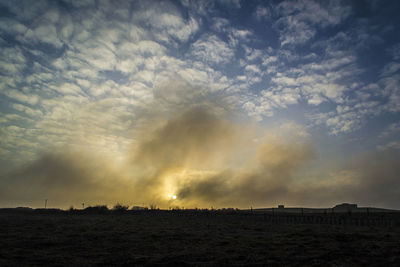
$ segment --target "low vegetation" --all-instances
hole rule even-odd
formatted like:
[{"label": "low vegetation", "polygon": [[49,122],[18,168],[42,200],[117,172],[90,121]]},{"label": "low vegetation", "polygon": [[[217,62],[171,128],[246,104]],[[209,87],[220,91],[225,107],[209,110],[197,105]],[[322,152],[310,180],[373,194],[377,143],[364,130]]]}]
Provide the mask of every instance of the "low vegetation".
[{"label": "low vegetation", "polygon": [[115,205],[111,210],[104,206],[89,207],[83,210],[58,211],[54,210],[0,210],[0,266],[90,266],[155,265],[243,265],[303,266],[400,266],[400,226],[358,226],[302,223],[292,224],[268,221],[266,217],[260,214],[229,209],[217,211],[205,210],[173,210],[169,211],[155,210],[145,210],[133,211],[122,205]]}]

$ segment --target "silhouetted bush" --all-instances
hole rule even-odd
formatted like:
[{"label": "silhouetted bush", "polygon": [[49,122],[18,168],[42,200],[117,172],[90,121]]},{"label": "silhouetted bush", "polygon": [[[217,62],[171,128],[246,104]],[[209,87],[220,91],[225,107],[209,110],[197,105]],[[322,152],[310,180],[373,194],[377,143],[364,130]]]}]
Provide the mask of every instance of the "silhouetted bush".
[{"label": "silhouetted bush", "polygon": [[84,209],[84,212],[87,213],[92,213],[103,214],[108,212],[109,210],[107,206],[105,205],[98,205],[96,206],[90,206]]},{"label": "silhouetted bush", "polygon": [[114,204],[113,211],[118,212],[124,212],[128,210],[129,206],[125,206],[119,203],[118,202],[115,206]]},{"label": "silhouetted bush", "polygon": [[147,207],[137,206],[132,206],[131,210],[134,211],[146,211],[149,209]]},{"label": "silhouetted bush", "polygon": [[50,214],[63,213],[64,211],[60,209],[54,208],[45,208],[47,209],[41,208],[37,208],[39,209],[35,209],[34,212],[37,213],[46,214]]}]

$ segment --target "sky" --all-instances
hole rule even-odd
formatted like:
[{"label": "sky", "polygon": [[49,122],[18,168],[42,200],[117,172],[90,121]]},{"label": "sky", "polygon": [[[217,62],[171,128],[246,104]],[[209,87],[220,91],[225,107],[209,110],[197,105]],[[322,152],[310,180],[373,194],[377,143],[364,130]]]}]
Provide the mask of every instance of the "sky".
[{"label": "sky", "polygon": [[49,207],[61,207],[123,203],[128,205],[170,207],[268,207],[284,204],[288,206],[329,207],[344,201],[361,205],[400,209],[400,30],[400,1],[252,1],[230,0],[208,1],[107,1],[103,0],[57,1],[0,1],[0,207],[26,206],[41,207],[47,198]]}]

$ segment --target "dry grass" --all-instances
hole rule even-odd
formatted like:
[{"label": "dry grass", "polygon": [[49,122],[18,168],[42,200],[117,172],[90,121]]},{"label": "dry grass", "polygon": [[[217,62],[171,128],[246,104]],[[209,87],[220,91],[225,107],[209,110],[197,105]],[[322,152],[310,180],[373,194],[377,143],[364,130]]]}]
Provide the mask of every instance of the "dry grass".
[{"label": "dry grass", "polygon": [[62,213],[56,214],[22,213],[0,214],[0,266],[94,266],[147,265],[240,265],[305,266],[400,266],[400,228],[378,228],[323,225],[283,225],[266,223],[261,216],[254,216],[243,214],[222,214],[167,212],[150,212],[145,212],[118,214],[114,213],[98,215]]}]

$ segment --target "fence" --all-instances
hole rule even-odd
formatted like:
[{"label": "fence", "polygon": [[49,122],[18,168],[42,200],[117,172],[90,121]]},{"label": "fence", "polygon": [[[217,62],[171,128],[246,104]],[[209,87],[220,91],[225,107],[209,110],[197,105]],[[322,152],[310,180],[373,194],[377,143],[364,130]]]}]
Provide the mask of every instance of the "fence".
[{"label": "fence", "polygon": [[263,213],[264,221],[269,223],[282,224],[319,224],[351,226],[364,226],[389,227],[400,226],[400,214],[356,214],[358,215],[350,214],[304,214],[300,215],[296,214],[271,214]]}]

